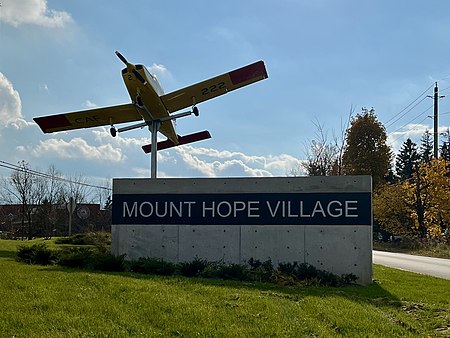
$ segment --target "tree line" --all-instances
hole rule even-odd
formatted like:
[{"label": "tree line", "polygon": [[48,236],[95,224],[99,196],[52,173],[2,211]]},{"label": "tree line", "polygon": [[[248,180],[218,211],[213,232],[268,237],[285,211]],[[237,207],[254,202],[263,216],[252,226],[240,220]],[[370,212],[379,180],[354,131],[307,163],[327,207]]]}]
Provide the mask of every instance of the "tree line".
[{"label": "tree line", "polygon": [[423,134],[418,145],[408,138],[402,145],[397,155],[387,143],[386,129],[378,119],[373,108],[363,110],[354,116],[352,110],[347,126],[341,132],[340,137],[333,136],[330,141],[321,123],[315,122],[317,132],[315,137],[307,146],[306,161],[291,173],[298,174],[302,168],[308,176],[355,175],[368,175],[372,176],[374,228],[386,238],[390,235],[408,236],[418,238],[448,238],[450,222],[450,131],[442,134],[442,143],[439,148],[439,158],[433,158],[433,136],[428,130]]},{"label": "tree line", "polygon": [[103,207],[109,207],[111,203],[110,190],[100,187],[96,188],[88,182],[87,178],[81,175],[66,177],[51,164],[46,172],[39,172],[31,169],[29,164],[25,161],[20,161],[12,172],[10,176],[1,178],[0,191],[1,205],[16,205],[20,208],[18,214],[0,215],[3,224],[10,223],[10,229],[13,222],[19,224],[11,235],[30,238],[37,235],[46,236],[51,236],[54,229],[61,228],[61,223],[66,224],[68,220],[60,218],[65,217],[67,213],[60,210],[66,210],[67,203],[71,197],[76,204],[87,203],[92,203],[99,200]]}]

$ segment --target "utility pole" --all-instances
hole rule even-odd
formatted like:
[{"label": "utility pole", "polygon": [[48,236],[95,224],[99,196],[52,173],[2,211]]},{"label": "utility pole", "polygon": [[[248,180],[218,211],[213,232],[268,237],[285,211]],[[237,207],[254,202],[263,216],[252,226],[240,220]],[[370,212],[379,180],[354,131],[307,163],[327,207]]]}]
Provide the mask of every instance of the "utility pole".
[{"label": "utility pole", "polygon": [[438,100],[439,102],[438,87],[437,82],[435,83],[434,94],[434,158],[437,159],[438,157],[438,145],[439,141],[438,134]]},{"label": "utility pole", "polygon": [[434,142],[433,140],[434,146],[434,158],[437,159],[438,157],[439,134],[438,127],[438,105],[439,99],[446,97],[444,96],[439,96],[438,89],[438,85],[436,81],[435,85],[434,92],[433,100],[434,98]]}]

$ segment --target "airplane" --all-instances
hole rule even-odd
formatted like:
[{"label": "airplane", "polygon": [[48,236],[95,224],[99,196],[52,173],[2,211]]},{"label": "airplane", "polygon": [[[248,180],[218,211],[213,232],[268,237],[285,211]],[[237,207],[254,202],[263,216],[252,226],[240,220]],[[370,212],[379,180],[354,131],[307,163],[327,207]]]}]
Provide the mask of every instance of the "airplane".
[{"label": "airplane", "polygon": [[[122,76],[131,99],[131,103],[47,116],[35,117],[34,120],[44,133],[50,133],[69,130],[110,125],[110,132],[113,137],[122,132],[148,126],[152,134],[152,144],[142,146],[144,152],[148,153],[154,150],[159,150],[211,138],[209,131],[203,131],[183,136],[178,135],[175,130],[174,120],[178,118],[192,115],[199,116],[197,104],[261,80],[266,79],[268,75],[263,61],[259,61],[184,88],[165,94],[160,83],[155,75],[150,73],[142,64],[133,64],[128,62],[122,54],[116,51],[116,55],[126,66],[122,71]],[[134,122],[142,121],[136,124],[130,125],[117,129],[114,124]],[[159,130],[168,140],[157,142],[156,136]],[[191,107],[190,111],[174,114],[182,109]]]}]

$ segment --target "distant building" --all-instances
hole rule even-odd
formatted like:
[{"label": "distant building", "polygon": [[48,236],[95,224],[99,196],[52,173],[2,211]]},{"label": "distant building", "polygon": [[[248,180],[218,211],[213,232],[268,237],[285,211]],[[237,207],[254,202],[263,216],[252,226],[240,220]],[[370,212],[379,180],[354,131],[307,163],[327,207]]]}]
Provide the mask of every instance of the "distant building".
[{"label": "distant building", "polygon": [[[61,205],[55,205],[45,204],[28,207],[31,211],[30,215],[24,215],[22,204],[10,204],[8,205],[0,205],[0,227],[1,237],[17,238],[18,237],[41,237],[66,236],[68,232],[69,213],[65,204]],[[72,234],[80,232],[95,231],[111,231],[111,210],[101,209],[99,204],[78,204],[72,215]]]}]

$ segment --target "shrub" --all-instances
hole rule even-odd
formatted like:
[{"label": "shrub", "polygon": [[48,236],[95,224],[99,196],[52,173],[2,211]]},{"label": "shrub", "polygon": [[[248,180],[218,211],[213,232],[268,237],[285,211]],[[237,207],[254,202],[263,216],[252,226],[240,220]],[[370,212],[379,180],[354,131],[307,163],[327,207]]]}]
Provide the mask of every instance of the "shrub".
[{"label": "shrub", "polygon": [[249,275],[251,280],[263,282],[269,282],[271,279],[272,275],[274,272],[274,270],[272,262],[270,259],[266,261],[262,262],[261,261],[251,258],[248,262],[249,266],[250,264],[250,268]]},{"label": "shrub", "polygon": [[106,247],[111,245],[111,234],[107,232],[88,232],[86,233],[80,233],[73,235],[69,237],[60,238],[55,241],[56,244],[61,244],[82,245],[93,245],[99,247]]},{"label": "shrub", "polygon": [[62,266],[70,267],[75,268],[85,268],[90,266],[94,260],[95,253],[93,248],[85,247],[69,247],[63,248],[59,251],[59,259],[58,264]]},{"label": "shrub", "polygon": [[282,282],[281,284],[286,282],[291,277],[298,281],[303,281],[316,283],[322,285],[337,287],[356,282],[357,278],[354,274],[350,274],[339,276],[330,272],[318,269],[311,265],[307,263],[303,263],[299,264],[296,262],[292,263],[280,263],[278,267],[278,271],[277,280]]},{"label": "shrub", "polygon": [[180,275],[182,275],[188,277],[195,277],[199,276],[204,269],[205,269],[208,264],[209,263],[205,260],[196,257],[193,261],[189,262],[184,262],[178,263],[177,269]]},{"label": "shrub", "polygon": [[209,278],[216,278],[225,279],[238,280],[242,281],[245,280],[249,280],[249,270],[247,266],[239,264],[226,264],[222,262],[213,262],[211,263],[207,263],[207,265],[199,274],[200,277]]},{"label": "shrub", "polygon": [[116,256],[112,254],[108,253],[99,253],[93,254],[91,262],[87,267],[96,270],[112,272],[120,272],[125,271],[125,260],[124,262],[125,255]]},{"label": "shrub", "polygon": [[230,264],[226,265],[220,265],[219,270],[219,278],[225,279],[240,280],[240,281],[247,280],[249,277],[249,270],[245,265],[237,264]]},{"label": "shrub", "polygon": [[129,262],[129,271],[133,272],[145,274],[171,275],[175,274],[176,267],[174,263],[167,262],[160,259],[148,258],[140,258],[136,261]]},{"label": "shrub", "polygon": [[38,243],[31,246],[19,246],[17,253],[17,259],[18,261],[30,264],[47,265],[54,264],[57,259],[56,253],[50,249],[49,249],[45,243]]},{"label": "shrub", "polygon": [[58,264],[62,266],[77,268],[81,268],[105,271],[114,271],[116,272],[125,271],[125,255],[115,256],[110,253],[102,252],[95,248],[87,247],[67,247],[60,250]]}]

